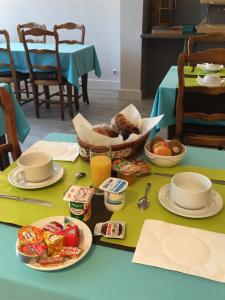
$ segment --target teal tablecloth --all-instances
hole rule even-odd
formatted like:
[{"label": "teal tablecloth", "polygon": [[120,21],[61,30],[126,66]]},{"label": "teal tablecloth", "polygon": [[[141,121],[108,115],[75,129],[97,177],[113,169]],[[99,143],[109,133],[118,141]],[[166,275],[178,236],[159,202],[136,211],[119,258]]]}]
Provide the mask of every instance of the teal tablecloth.
[{"label": "teal tablecloth", "polygon": [[[153,106],[151,113],[151,117],[155,117],[164,114],[164,116],[160,122],[157,126],[155,126],[151,132],[150,137],[153,138],[161,128],[170,126],[176,124],[175,110],[176,96],[176,92],[178,85],[178,79],[177,66],[172,66],[167,73],[163,80],[160,84],[157,90],[154,101]],[[196,124],[209,125],[208,121],[195,120],[191,118],[186,118],[184,123],[191,123]],[[212,122],[211,120],[210,125],[220,125],[225,126],[225,121],[218,121]],[[193,80],[193,78],[189,80]]]},{"label": "teal tablecloth", "polygon": [[[41,299],[50,300],[68,300],[85,299],[98,300],[104,299],[113,300],[117,299],[130,300],[140,299],[147,300],[151,299],[156,300],[189,300],[191,299],[206,300],[225,299],[225,284],[220,283],[181,273],[148,266],[131,263],[134,253],[93,245],[87,256],[78,263],[71,267],[60,271],[48,272],[44,272],[36,271],[27,267],[19,261],[15,254],[15,244],[17,237],[17,229],[11,226],[0,224],[0,288],[1,294],[0,298],[3,300],[13,299],[18,300],[37,300]],[[225,168],[224,152],[216,150],[188,147],[188,152],[183,164],[194,164],[205,167],[218,168]],[[75,139],[75,135],[51,134],[46,139],[53,141],[64,141],[73,142]]]},{"label": "teal tablecloth", "polygon": [[[0,83],[0,87],[3,87],[8,90],[11,95],[13,99],[14,106],[16,118],[16,124],[18,137],[21,142],[23,142],[28,134],[30,129],[30,127],[27,121],[24,113],[21,107],[15,97],[9,85],[4,83]],[[3,113],[1,107],[0,110],[0,136],[4,135],[5,133],[5,126]]]},{"label": "teal tablecloth", "polygon": [[[99,77],[101,76],[101,71],[94,45],[84,45],[76,44],[72,45],[68,44],[60,44],[59,49],[60,61],[62,70],[62,74],[71,84],[75,86],[79,89],[79,77],[93,70],[95,71],[95,75]],[[23,73],[28,73],[28,69],[26,61],[25,52],[24,48],[22,43],[15,43],[10,43],[11,50],[14,60],[16,70]],[[49,65],[55,64],[55,60],[51,54],[43,56],[34,53],[32,59],[34,59],[35,64],[43,64],[43,61]],[[54,44],[36,44],[31,43],[27,45],[29,49],[35,48],[42,49],[54,49]],[[0,54],[0,61],[7,61],[7,58],[6,54]],[[5,44],[1,43],[0,48],[5,46]]]}]

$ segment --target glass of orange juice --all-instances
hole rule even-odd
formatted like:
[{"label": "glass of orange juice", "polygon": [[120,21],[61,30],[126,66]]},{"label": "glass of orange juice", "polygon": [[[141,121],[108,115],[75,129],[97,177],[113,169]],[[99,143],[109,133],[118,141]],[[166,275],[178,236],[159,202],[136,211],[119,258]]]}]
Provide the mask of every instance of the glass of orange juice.
[{"label": "glass of orange juice", "polygon": [[92,187],[98,189],[99,186],[103,181],[111,176],[111,147],[109,146],[92,146],[90,150],[90,163],[91,175]]}]

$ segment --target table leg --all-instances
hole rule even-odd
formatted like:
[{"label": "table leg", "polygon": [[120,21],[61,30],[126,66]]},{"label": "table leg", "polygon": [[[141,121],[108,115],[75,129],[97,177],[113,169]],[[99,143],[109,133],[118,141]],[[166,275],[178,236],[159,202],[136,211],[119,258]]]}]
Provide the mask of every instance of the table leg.
[{"label": "table leg", "polygon": [[88,105],[89,103],[88,92],[87,88],[88,82],[88,74],[85,74],[81,76],[82,90],[83,97],[83,101],[87,103]]},{"label": "table leg", "polygon": [[[9,157],[8,154],[4,154],[0,156],[0,170],[3,170],[10,165]],[[3,135],[4,136],[0,136],[0,144],[5,144],[6,142],[5,136]]]}]

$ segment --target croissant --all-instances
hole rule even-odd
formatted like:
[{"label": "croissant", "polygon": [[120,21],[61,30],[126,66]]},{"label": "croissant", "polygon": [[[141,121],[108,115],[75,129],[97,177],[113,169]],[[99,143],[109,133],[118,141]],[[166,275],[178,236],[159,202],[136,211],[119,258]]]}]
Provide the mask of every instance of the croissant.
[{"label": "croissant", "polygon": [[124,140],[128,138],[131,133],[139,134],[139,129],[132,124],[123,114],[120,113],[116,115],[115,119],[115,123],[118,129],[119,134],[121,134],[122,135]]}]

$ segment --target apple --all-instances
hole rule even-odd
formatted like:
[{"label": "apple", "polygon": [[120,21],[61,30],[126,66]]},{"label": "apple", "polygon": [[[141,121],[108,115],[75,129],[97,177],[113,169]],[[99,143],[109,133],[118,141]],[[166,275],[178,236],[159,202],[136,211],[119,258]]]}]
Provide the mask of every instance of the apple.
[{"label": "apple", "polygon": [[171,156],[172,154],[172,153],[169,147],[164,145],[160,145],[153,148],[153,153],[157,155],[166,156]]},{"label": "apple", "polygon": [[154,154],[154,149],[160,146],[166,147],[169,148],[169,146],[167,142],[163,140],[161,141],[156,142],[152,147],[153,151]]}]

